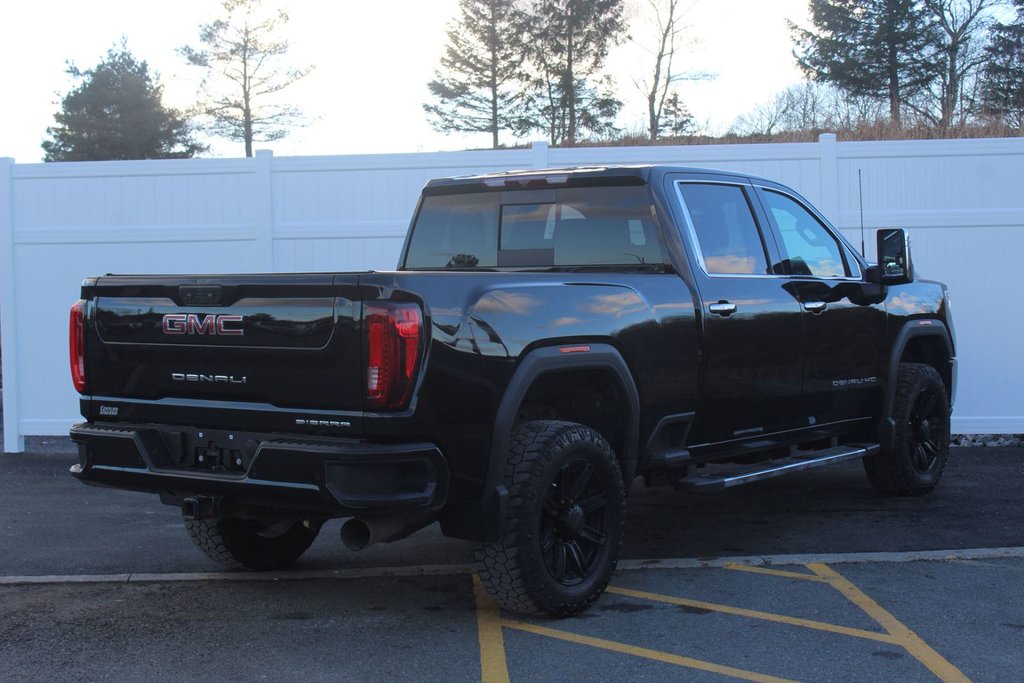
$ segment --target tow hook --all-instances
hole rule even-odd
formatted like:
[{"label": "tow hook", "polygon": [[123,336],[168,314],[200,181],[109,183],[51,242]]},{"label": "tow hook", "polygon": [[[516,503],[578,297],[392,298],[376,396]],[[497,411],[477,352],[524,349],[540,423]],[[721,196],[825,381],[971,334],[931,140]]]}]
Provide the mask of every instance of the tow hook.
[{"label": "tow hook", "polygon": [[216,516],[216,506],[214,498],[204,497],[190,497],[183,500],[181,507],[183,519],[191,521],[196,520],[210,519]]}]

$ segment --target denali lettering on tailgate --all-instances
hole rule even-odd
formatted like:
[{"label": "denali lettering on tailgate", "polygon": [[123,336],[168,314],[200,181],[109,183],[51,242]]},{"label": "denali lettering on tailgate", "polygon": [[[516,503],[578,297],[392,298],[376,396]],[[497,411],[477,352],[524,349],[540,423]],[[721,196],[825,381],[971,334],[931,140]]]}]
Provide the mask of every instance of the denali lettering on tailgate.
[{"label": "denali lettering on tailgate", "polygon": [[237,377],[233,375],[190,373],[176,373],[171,373],[171,381],[185,382],[235,384],[247,384],[247,376]]},{"label": "denali lettering on tailgate", "polygon": [[162,330],[164,334],[173,335],[195,334],[224,335],[244,336],[244,330],[237,327],[227,327],[227,323],[240,323],[244,320],[242,315],[212,314],[201,317],[196,314],[165,314],[162,320]]}]

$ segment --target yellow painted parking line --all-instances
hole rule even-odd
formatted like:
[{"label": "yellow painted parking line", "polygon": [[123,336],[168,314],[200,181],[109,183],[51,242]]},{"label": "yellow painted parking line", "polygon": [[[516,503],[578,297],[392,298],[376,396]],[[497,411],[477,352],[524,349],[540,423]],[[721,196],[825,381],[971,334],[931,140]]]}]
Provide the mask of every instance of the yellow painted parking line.
[{"label": "yellow painted parking line", "polygon": [[573,643],[611,651],[684,667],[733,677],[742,680],[770,683],[794,683],[790,680],[695,659],[599,638],[591,637],[527,623],[505,620],[504,625],[508,628]]},{"label": "yellow painted parking line", "polygon": [[825,579],[851,602],[860,608],[895,638],[895,643],[901,646],[930,670],[941,680],[947,682],[970,682],[960,670],[945,659],[936,651],[925,643],[920,637],[851,582],[832,568],[824,564],[813,563],[806,565],[809,569]]},{"label": "yellow painted parking line", "polygon": [[656,602],[717,612],[833,633],[892,644],[899,644],[897,637],[888,633],[882,633],[780,614],[725,605],[623,588],[609,585],[607,592]]},{"label": "yellow painted parking line", "polygon": [[[828,584],[879,624],[884,633],[780,614],[612,586],[606,589],[607,593],[678,606],[779,623],[900,646],[946,683],[970,683],[968,678],[909,628],[838,572],[824,563],[810,563],[805,565],[813,574],[741,565],[726,565],[726,568],[792,579],[816,581]],[[781,678],[656,650],[503,618],[497,606],[487,595],[476,574],[473,578],[477,610],[482,678],[485,683],[510,683],[502,629],[507,628],[568,642],[750,681],[787,681]]]},{"label": "yellow painted parking line", "polygon": [[787,578],[820,582],[826,582],[828,580],[816,574],[811,574],[775,569],[759,566],[754,566],[735,563],[730,563],[725,565],[725,569],[776,576]]},{"label": "yellow painted parking line", "polygon": [[489,597],[475,573],[473,579],[474,594],[476,606],[481,666],[481,683],[510,683],[506,651],[504,646],[503,627],[542,636],[693,669],[720,674],[743,680],[770,683],[795,683],[791,680],[655,650],[511,620],[504,619],[497,604]]},{"label": "yellow painted parking line", "polygon": [[476,605],[481,667],[481,683],[510,683],[502,631],[502,621],[498,606],[487,594],[478,576],[474,574],[472,578]]}]

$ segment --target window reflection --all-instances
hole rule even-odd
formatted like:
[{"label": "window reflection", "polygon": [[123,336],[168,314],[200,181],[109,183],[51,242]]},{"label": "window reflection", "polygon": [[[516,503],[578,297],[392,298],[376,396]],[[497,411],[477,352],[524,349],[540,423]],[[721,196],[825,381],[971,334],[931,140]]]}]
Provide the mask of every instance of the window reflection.
[{"label": "window reflection", "polygon": [[843,277],[849,275],[843,259],[839,245],[835,239],[813,215],[793,199],[776,192],[767,190],[763,193],[766,203],[766,207],[771,213],[776,223],[783,242],[782,247],[791,274],[819,277]]},{"label": "window reflection", "polygon": [[532,203],[521,202],[537,193],[492,192],[429,196],[425,197],[414,227],[404,268],[460,268],[592,266],[624,265],[662,267],[666,260],[660,242],[648,189],[641,186],[619,187],[565,188],[550,192],[551,200]]},{"label": "window reflection", "polygon": [[764,274],[768,272],[767,259],[759,231],[743,189],[737,185],[684,183],[680,187],[707,273],[712,274]]}]

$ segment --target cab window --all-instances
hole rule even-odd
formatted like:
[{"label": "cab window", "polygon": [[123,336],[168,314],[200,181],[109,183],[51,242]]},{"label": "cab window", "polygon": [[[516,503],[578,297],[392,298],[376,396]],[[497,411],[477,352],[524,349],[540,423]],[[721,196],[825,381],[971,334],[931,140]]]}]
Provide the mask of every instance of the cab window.
[{"label": "cab window", "polygon": [[838,241],[807,209],[793,199],[781,193],[766,189],[762,193],[766,208],[773,218],[782,241],[780,245],[788,272],[794,275],[821,277],[850,277],[849,267],[844,258]]},{"label": "cab window", "polygon": [[745,192],[740,186],[724,184],[680,183],[679,188],[684,204],[686,219],[696,241],[705,272],[714,275],[764,275],[769,273],[767,256],[759,230]]}]

